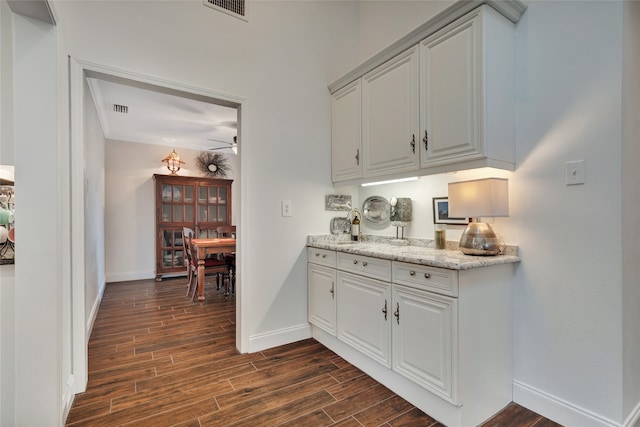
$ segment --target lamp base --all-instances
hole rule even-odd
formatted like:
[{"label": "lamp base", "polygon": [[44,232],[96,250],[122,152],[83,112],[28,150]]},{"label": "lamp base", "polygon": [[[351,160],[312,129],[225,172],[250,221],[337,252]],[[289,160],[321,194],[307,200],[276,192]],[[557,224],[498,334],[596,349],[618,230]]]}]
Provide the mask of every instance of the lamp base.
[{"label": "lamp base", "polygon": [[501,251],[499,240],[495,233],[488,223],[470,222],[462,234],[459,244],[459,248],[464,254],[469,255],[491,256],[498,255]]}]

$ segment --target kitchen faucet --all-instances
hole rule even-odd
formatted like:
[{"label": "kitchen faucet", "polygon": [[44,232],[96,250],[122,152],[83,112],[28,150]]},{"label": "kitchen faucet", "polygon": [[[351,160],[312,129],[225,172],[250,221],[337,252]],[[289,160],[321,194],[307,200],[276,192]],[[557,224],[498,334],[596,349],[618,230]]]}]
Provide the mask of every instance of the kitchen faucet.
[{"label": "kitchen faucet", "polygon": [[348,212],[346,218],[347,222],[348,220],[350,224],[351,222],[351,215],[352,213],[357,214],[358,218],[362,218],[362,216],[360,212],[357,208],[351,208]]}]

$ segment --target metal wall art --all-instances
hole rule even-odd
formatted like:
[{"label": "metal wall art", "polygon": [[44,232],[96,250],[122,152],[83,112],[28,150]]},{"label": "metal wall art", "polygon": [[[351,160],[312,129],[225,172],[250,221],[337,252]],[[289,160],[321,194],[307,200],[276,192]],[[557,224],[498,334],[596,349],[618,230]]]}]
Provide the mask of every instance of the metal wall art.
[{"label": "metal wall art", "polygon": [[350,195],[335,195],[331,194],[325,196],[325,210],[332,211],[349,211],[352,207],[352,200]]},{"label": "metal wall art", "polygon": [[202,151],[196,158],[196,164],[199,170],[209,177],[214,178],[225,178],[231,170],[230,166],[227,163],[227,159],[223,154],[206,151]]}]

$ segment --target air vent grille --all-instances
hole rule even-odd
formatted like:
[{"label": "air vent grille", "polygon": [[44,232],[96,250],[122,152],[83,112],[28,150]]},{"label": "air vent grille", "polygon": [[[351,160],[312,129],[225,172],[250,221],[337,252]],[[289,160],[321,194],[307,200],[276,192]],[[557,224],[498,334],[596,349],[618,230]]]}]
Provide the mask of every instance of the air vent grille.
[{"label": "air vent grille", "polygon": [[226,13],[244,20],[247,21],[246,0],[204,0],[204,4],[212,8]]},{"label": "air vent grille", "polygon": [[113,111],[117,112],[118,113],[128,114],[128,109],[129,107],[124,105],[114,104],[113,107]]}]

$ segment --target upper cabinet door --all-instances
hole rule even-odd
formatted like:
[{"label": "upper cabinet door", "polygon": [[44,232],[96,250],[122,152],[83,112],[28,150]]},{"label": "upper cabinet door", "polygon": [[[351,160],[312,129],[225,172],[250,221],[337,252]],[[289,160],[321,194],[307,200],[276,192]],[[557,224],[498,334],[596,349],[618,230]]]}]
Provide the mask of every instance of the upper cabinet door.
[{"label": "upper cabinet door", "polygon": [[333,94],[332,101],[332,182],[362,178],[361,153],[361,125],[362,121],[361,112],[361,80],[359,79]]},{"label": "upper cabinet door", "polygon": [[421,168],[444,163],[450,163],[461,157],[482,157],[482,139],[479,133],[481,125],[480,114],[482,95],[481,86],[482,72],[478,28],[478,14],[473,14],[454,23],[421,42],[421,122]]},{"label": "upper cabinet door", "polygon": [[362,113],[363,177],[372,177],[417,170],[419,166],[419,71],[418,50],[417,46],[404,52],[363,76],[362,81]]},{"label": "upper cabinet door", "polygon": [[513,24],[489,6],[483,5],[429,37],[420,43],[421,68],[420,73],[421,95],[421,169],[439,172],[489,166],[510,170],[515,169],[515,119],[514,115],[515,63],[515,34]]}]

